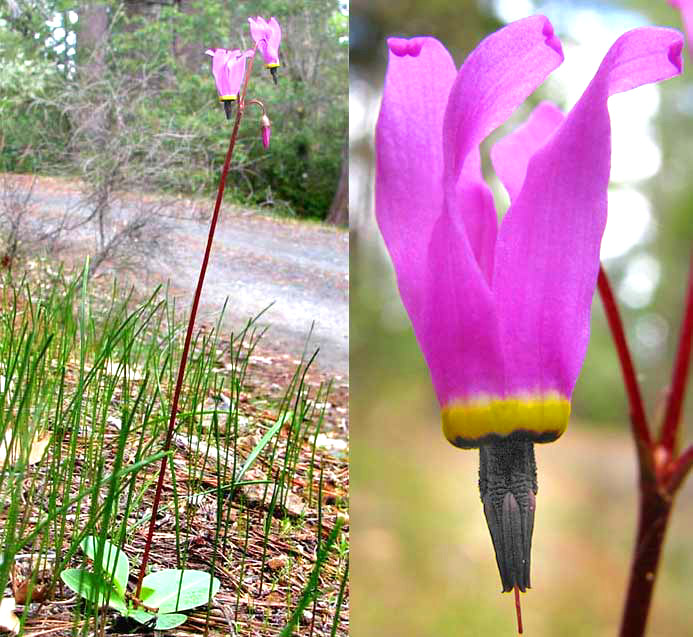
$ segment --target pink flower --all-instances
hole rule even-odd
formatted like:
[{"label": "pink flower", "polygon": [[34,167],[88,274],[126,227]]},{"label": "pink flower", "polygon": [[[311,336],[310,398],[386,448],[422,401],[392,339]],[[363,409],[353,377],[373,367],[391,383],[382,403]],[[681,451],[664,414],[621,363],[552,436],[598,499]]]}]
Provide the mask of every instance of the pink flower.
[{"label": "pink flower", "polygon": [[[505,591],[529,587],[529,555],[537,479],[532,443],[556,440],[568,425],[571,396],[587,349],[590,324],[590,309],[599,269],[599,247],[606,222],[611,140],[607,100],[612,94],[675,76],[682,71],[682,37],[676,30],[643,27],[626,33],[612,46],[582,97],[565,117],[553,104],[539,104],[526,124],[494,146],[491,155],[496,172],[510,194],[511,206],[499,226],[490,189],[482,177],[479,144],[505,121],[563,59],[561,46],[545,16],[534,16],[508,25],[481,42],[458,71],[447,49],[433,37],[389,38],[389,60],[376,134],[376,216],[394,266],[401,296],[426,360],[441,408],[444,434],[452,444],[462,448],[481,447],[480,488]],[[512,481],[518,470],[523,477],[521,484]]]},{"label": "pink flower", "polygon": [[205,54],[212,56],[212,71],[215,78],[216,85],[220,101],[223,102],[227,117],[230,119],[230,102],[237,100],[240,89],[245,75],[246,63],[246,59],[249,55],[249,52],[243,52],[239,49],[231,50],[227,50],[222,48],[208,49]]},{"label": "pink flower", "polygon": [[271,129],[271,123],[267,115],[263,115],[261,119],[261,125],[262,141],[264,149],[268,149],[270,145]]},{"label": "pink flower", "polygon": [[693,35],[693,0],[668,0],[669,4],[680,11],[689,47],[689,56],[693,55],[690,50],[691,42],[691,38]]},{"label": "pink flower", "polygon": [[278,51],[281,39],[281,28],[275,17],[271,17],[267,22],[263,17],[257,17],[248,19],[252,39],[257,45],[263,57],[266,68],[270,69],[274,80],[276,84],[276,69],[279,65]]},{"label": "pink flower", "polygon": [[[536,437],[558,437],[566,426],[569,400],[583,360],[589,336],[590,307],[598,273],[599,246],[606,219],[606,194],[610,168],[610,122],[606,103],[609,95],[680,74],[682,35],[668,28],[639,28],[625,34],[613,45],[583,96],[565,118],[550,104],[541,104],[523,127],[494,146],[493,163],[513,202],[499,229],[493,199],[480,171],[479,144],[512,113],[563,59],[561,47],[547,18],[536,16],[513,23],[488,37],[473,51],[458,73],[448,52],[435,38],[389,39],[390,57],[376,136],[377,164],[376,199],[377,220],[395,266],[400,292],[429,366],[443,414],[446,435],[460,447],[473,446],[487,434],[509,435],[518,416]],[[489,409],[487,423],[466,432],[468,409]]]}]

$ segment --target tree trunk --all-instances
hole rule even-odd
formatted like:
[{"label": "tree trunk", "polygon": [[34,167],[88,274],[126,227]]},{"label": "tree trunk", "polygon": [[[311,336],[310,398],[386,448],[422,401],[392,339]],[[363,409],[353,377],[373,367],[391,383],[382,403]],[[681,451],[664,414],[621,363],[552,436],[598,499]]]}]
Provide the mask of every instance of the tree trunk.
[{"label": "tree trunk", "polygon": [[[77,71],[80,84],[85,90],[86,94],[91,96],[103,94],[100,85],[105,75],[106,69],[106,54],[108,35],[108,10],[105,4],[86,3],[79,10],[77,28]],[[102,109],[90,109],[86,116],[86,120],[82,124],[88,135],[95,141],[103,139],[105,116]]]},{"label": "tree trunk", "polygon": [[349,219],[348,208],[348,188],[349,172],[348,149],[347,143],[345,142],[342,155],[342,163],[339,184],[328,214],[326,220],[329,224],[348,226]]},{"label": "tree trunk", "polygon": [[[189,40],[177,33],[174,34],[173,53],[176,60],[184,65],[189,71],[199,71],[203,62],[210,59],[203,54],[207,47],[200,42]],[[178,11],[187,16],[192,16],[200,11],[199,10],[194,0],[176,0]],[[223,42],[222,44],[215,44],[210,46],[229,46]]]},{"label": "tree trunk", "polygon": [[77,47],[78,71],[84,74],[88,79],[97,81],[102,77],[105,70],[105,47],[108,31],[108,14],[106,5],[93,4],[87,4],[80,9],[77,30]]}]

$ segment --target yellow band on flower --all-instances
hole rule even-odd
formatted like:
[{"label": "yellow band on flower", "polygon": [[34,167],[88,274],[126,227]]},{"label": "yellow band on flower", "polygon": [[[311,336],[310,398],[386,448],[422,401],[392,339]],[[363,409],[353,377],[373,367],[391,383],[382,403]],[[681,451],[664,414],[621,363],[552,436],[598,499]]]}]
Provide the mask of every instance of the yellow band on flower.
[{"label": "yellow band on flower", "polygon": [[278,67],[281,65],[278,63],[269,63],[265,65],[265,68],[269,69]]},{"label": "yellow band on flower", "polygon": [[523,437],[534,442],[551,442],[560,437],[567,427],[570,414],[570,401],[556,393],[543,396],[493,399],[465,402],[454,402],[442,409],[442,421],[443,433],[452,444],[461,448],[474,448],[485,442],[510,436]]},{"label": "yellow band on flower", "polygon": [[219,97],[219,101],[233,101],[237,100],[237,96],[235,95],[224,95]]}]

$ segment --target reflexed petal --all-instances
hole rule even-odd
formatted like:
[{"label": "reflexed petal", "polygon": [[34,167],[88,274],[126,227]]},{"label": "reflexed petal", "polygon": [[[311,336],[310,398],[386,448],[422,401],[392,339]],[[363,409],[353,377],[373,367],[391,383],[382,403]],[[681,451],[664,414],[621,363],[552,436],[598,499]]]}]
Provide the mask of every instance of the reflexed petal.
[{"label": "reflexed petal", "polygon": [[445,169],[444,190],[447,200],[448,209],[462,216],[466,225],[469,240],[480,267],[489,283],[492,275],[493,254],[497,229],[497,218],[490,191],[482,179],[478,154],[478,144],[509,116],[563,59],[561,48],[549,21],[544,16],[535,16],[511,24],[486,38],[469,56],[458,73],[451,91],[445,115],[443,138]]},{"label": "reflexed petal", "polygon": [[438,40],[426,36],[409,40],[394,38],[387,40],[390,50],[381,108],[376,129],[376,215],[378,224],[393,262],[403,302],[410,315],[421,307],[426,281],[426,262],[428,245],[434,225],[442,210],[442,127],[445,104],[456,73],[455,65],[449,53]]},{"label": "reflexed petal", "polygon": [[597,73],[579,101],[551,138],[530,160],[522,189],[503,220],[497,240],[493,288],[500,319],[506,366],[506,391],[513,393],[545,394],[553,391],[568,398],[571,394],[586,352],[589,335],[590,309],[599,267],[599,247],[606,220],[608,183],[610,170],[610,123],[606,100],[611,94],[677,75],[681,70],[682,37],[677,31],[659,28],[643,28],[631,31],[620,38],[608,52]]},{"label": "reflexed petal", "polygon": [[669,4],[680,11],[689,47],[689,57],[693,56],[691,49],[691,38],[693,34],[693,0],[669,0]]},{"label": "reflexed petal", "polygon": [[264,32],[266,23],[262,17],[259,16],[255,18],[249,17],[248,20],[252,39],[256,43],[264,37]]},{"label": "reflexed petal", "polygon": [[564,119],[563,113],[552,102],[542,102],[533,111],[527,122],[495,144],[491,150],[491,158],[495,171],[508,192],[511,202],[515,200],[523,184],[529,160],[536,152],[549,138]]},{"label": "reflexed petal", "polygon": [[270,29],[270,36],[268,44],[268,52],[272,57],[274,62],[278,63],[278,51],[281,40],[281,28],[275,17],[271,17],[268,24]]},{"label": "reflexed petal", "polygon": [[228,86],[231,95],[237,95],[239,92],[245,76],[247,58],[250,57],[247,53],[239,50],[234,50],[227,63]]},{"label": "reflexed petal", "polygon": [[388,42],[390,54],[381,109],[376,131],[376,212],[379,225],[394,264],[401,296],[430,369],[437,395],[441,403],[479,393],[498,395],[502,390],[502,364],[497,324],[489,288],[482,276],[469,243],[462,218],[443,211],[442,184],[442,128],[445,103],[456,73],[453,61],[443,46],[434,38],[416,38],[409,40],[391,38]]},{"label": "reflexed petal", "polygon": [[445,116],[444,129],[444,143],[446,180],[456,181],[467,155],[490,133],[507,119],[514,111],[563,60],[561,46],[548,19],[542,16],[532,16],[509,25],[492,34],[482,41],[469,56],[460,70],[451,92]]}]

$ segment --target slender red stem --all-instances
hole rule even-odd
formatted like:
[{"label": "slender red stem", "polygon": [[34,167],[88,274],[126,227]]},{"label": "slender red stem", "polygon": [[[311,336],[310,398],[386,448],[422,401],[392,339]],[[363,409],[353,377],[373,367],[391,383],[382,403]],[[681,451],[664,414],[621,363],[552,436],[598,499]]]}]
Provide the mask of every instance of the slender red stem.
[{"label": "slender red stem", "polygon": [[640,511],[637,536],[630,577],[619,636],[621,637],[640,637],[644,635],[667,526],[672,504],[672,499],[655,490],[640,493]]},{"label": "slender red stem", "polygon": [[[189,352],[198,307],[212,245],[225,183],[237,135],[241,112],[239,107],[230,141],[220,180],[216,203],[210,226],[206,248],[202,263],[193,301],[175,388],[173,396],[169,424],[163,449],[168,452],[172,442],[181,390]],[[139,598],[143,579],[146,571],[157,514],[161,498],[168,455],[162,459],[153,502],[150,522],[139,574],[135,597]]]},{"label": "slender red stem", "polygon": [[693,343],[693,254],[690,263],[686,306],[676,360],[672,376],[672,380],[660,437],[660,445],[670,452],[674,451],[678,429],[680,422],[687,379],[690,365],[691,347]]},{"label": "slender red stem", "polygon": [[[169,423],[163,449],[167,451],[170,449],[174,433],[179,401],[193,333],[195,321],[217,224],[227,176],[244,110],[248,82],[255,56],[251,56],[247,67],[242,91],[237,108],[236,116],[220,178],[217,196],[209,230],[208,238],[190,313],[177,379],[172,401]],[[134,598],[139,599],[143,580],[146,572],[157,515],[162,493],[168,455],[162,459],[153,502],[150,521]]]},{"label": "slender red stem", "polygon": [[693,468],[693,445],[690,445],[679,457],[673,464],[670,470],[670,473],[666,482],[666,488],[667,492],[673,494],[680,487],[687,475]]},{"label": "slender red stem", "polygon": [[629,403],[631,420],[631,427],[638,451],[640,463],[641,478],[654,476],[654,469],[652,455],[652,442],[641,395],[634,367],[627,343],[620,314],[609,282],[603,267],[600,265],[598,280],[598,289],[601,296],[606,316],[618,354]]},{"label": "slender red stem", "polygon": [[689,366],[693,331],[693,259],[688,288],[687,304],[677,359],[672,378],[672,387],[666,410],[659,446],[669,453],[665,461],[655,463],[655,446],[651,438],[633,365],[627,345],[620,315],[604,270],[600,267],[598,285],[620,361],[630,407],[632,431],[637,446],[640,471],[640,496],[638,528],[619,637],[640,637],[644,635],[667,527],[673,503],[673,495],[693,465],[693,446],[674,462],[669,459],[673,454]]}]

